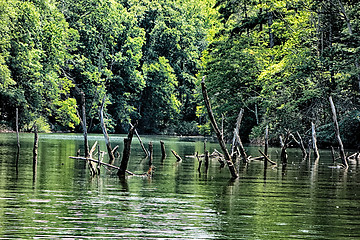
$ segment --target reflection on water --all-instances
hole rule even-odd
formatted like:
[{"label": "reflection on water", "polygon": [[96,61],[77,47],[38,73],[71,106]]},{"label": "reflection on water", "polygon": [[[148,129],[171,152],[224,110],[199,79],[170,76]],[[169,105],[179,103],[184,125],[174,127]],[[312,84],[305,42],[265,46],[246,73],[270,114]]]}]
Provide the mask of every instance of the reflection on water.
[{"label": "reflection on water", "polygon": [[[100,177],[91,178],[84,162],[70,159],[67,156],[76,155],[78,148],[82,148],[82,136],[71,134],[39,134],[39,152],[35,176],[32,170],[32,156],[33,134],[21,134],[21,150],[17,157],[16,134],[0,134],[0,238],[69,238],[162,239],[360,239],[359,195],[360,191],[359,166],[354,162],[348,171],[336,168],[329,168],[332,162],[329,151],[322,151],[319,163],[301,159],[301,152],[289,148],[289,162],[285,170],[280,165],[272,169],[269,165],[265,176],[262,162],[254,161],[247,165],[239,167],[240,178],[234,181],[230,181],[230,175],[227,169],[219,169],[220,164],[216,160],[212,160],[207,174],[197,172],[198,164],[196,158],[183,157],[183,161],[178,163],[169,150],[173,149],[182,156],[193,155],[196,151],[203,153],[202,139],[196,138],[143,137],[145,147],[150,140],[154,143],[154,164],[156,168],[153,178],[129,177],[124,181],[120,181],[116,175],[103,171]],[[138,143],[134,139],[129,168],[130,171],[141,173],[147,170],[148,164]],[[168,157],[161,162],[160,139],[165,142]],[[101,148],[106,149],[101,135],[90,135],[90,144],[96,141],[101,141]],[[121,153],[123,136],[111,136],[112,144],[119,144]],[[271,160],[278,160],[280,154],[277,149],[270,149]],[[250,155],[257,155],[258,147],[247,148]],[[208,142],[207,146],[211,153],[214,148],[218,148],[217,144]]]}]

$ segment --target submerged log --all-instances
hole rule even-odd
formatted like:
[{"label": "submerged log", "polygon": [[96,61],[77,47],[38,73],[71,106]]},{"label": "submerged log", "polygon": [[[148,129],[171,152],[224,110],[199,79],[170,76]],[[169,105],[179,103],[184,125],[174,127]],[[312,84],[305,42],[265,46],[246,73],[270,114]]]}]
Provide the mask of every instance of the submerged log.
[{"label": "submerged log", "polygon": [[348,164],[345,153],[344,148],[340,135],[339,126],[338,124],[336,111],[335,106],[333,102],[332,98],[330,95],[329,99],[331,107],[333,120],[334,122],[335,131],[336,137],[338,141],[339,147],[340,157],[345,168],[348,168]]},{"label": "submerged log", "polygon": [[113,164],[115,161],[115,157],[113,152],[112,149],[109,137],[107,131],[106,126],[104,121],[104,117],[103,110],[105,102],[106,96],[107,95],[104,95],[101,106],[100,105],[99,112],[100,118],[102,131],[104,136],[106,145],[108,152],[110,161],[108,162],[111,164]]},{"label": "submerged log", "polygon": [[234,178],[238,178],[238,174],[236,169],[232,161],[231,162],[231,157],[229,153],[222,135],[218,127],[214,117],[210,103],[207,92],[205,84],[205,77],[203,77],[201,84],[202,88],[202,92],[205,104],[207,109],[208,115],[212,125],[215,132],[220,146],[223,153],[230,172],[233,179]]},{"label": "submerged log", "polygon": [[120,165],[120,169],[118,171],[117,175],[120,177],[125,176],[125,173],[127,169],[129,159],[130,159],[131,148],[131,144],[136,124],[134,126],[130,128],[127,138],[124,138],[124,146],[122,160]]},{"label": "submerged log", "polygon": [[182,158],[176,153],[177,152],[171,149],[171,151],[179,163],[179,161],[182,161]]}]

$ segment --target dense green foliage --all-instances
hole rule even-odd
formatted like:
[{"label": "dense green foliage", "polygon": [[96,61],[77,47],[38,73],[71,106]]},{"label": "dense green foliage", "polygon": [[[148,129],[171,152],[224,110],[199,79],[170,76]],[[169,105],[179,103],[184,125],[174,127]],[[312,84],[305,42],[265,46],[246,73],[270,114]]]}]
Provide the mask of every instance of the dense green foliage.
[{"label": "dense green foliage", "polygon": [[324,0],[320,1],[304,0],[291,1],[275,0],[252,0],[230,1],[218,0],[217,5],[223,26],[216,39],[210,46],[204,59],[205,67],[203,74],[208,76],[208,83],[218,115],[224,114],[229,121],[229,133],[233,127],[238,109],[245,108],[252,120],[243,124],[243,131],[248,132],[252,131],[250,137],[255,142],[263,136],[265,126],[269,125],[275,139],[287,129],[305,134],[309,132],[312,121],[319,127],[319,141],[328,144],[335,141],[329,101],[329,96],[333,96],[337,108],[341,131],[348,147],[360,143],[359,133],[360,127],[359,102],[360,82],[359,53],[360,4],[356,1]]},{"label": "dense green foliage", "polygon": [[1,34],[0,69],[0,123],[14,127],[15,107],[19,108],[22,130],[29,130],[35,122],[45,130],[80,130],[78,112],[80,112],[81,96],[85,94],[89,131],[99,131],[99,107],[104,96],[106,96],[105,106],[107,126],[110,132],[123,132],[127,130],[129,120],[140,120],[139,129],[149,133],[166,133],[197,134],[195,110],[198,104],[194,94],[196,77],[201,65],[200,54],[207,46],[213,27],[212,15],[216,12],[211,1],[182,1],[158,0],[152,1],[110,0],[50,1],[40,0],[26,1],[12,0],[8,1],[0,0],[0,30]]},{"label": "dense green foliage", "polygon": [[269,124],[274,140],[287,129],[308,135],[312,121],[318,126],[320,141],[329,145],[333,140],[333,129],[328,97],[332,96],[337,107],[341,131],[349,147],[359,143],[360,119],[359,101],[360,73],[359,53],[360,47],[360,3],[352,0],[298,0],[294,1],[276,0],[203,0],[199,1],[185,0],[104,0],[54,1],[36,0],[29,1],[11,0],[0,0],[0,124],[14,128],[15,108],[19,108],[21,130],[30,130],[35,123],[43,130],[80,130],[81,95],[85,93],[88,128],[90,132],[100,131],[99,108],[104,97],[106,124],[110,132],[126,132],[130,121],[139,121],[138,129],[144,133],[212,134],[198,89],[199,77],[206,75],[206,82],[214,111],[219,121],[223,118],[225,133],[230,138],[239,109],[244,108],[245,114],[241,129],[241,135],[245,141],[261,141],[265,126]]}]

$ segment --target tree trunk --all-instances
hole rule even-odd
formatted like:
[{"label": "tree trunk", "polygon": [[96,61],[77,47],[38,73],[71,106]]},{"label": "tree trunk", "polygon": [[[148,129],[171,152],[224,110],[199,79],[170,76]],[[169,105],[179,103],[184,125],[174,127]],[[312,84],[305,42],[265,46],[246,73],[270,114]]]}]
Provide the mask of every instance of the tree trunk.
[{"label": "tree trunk", "polygon": [[178,162],[182,161],[182,158],[176,153],[177,152],[171,149],[171,151],[177,160]]},{"label": "tree trunk", "polygon": [[85,100],[85,96],[84,92],[81,92],[81,99],[82,113],[82,117],[81,124],[83,129],[84,141],[84,145],[85,157],[89,157],[89,150],[88,137],[86,121],[86,117]]},{"label": "tree trunk", "polygon": [[208,171],[209,163],[209,153],[206,149],[205,154],[205,161],[204,159],[205,173],[209,172]]},{"label": "tree trunk", "polygon": [[329,99],[331,107],[333,120],[334,122],[335,131],[336,137],[338,141],[340,154],[340,157],[345,168],[348,168],[348,165],[342,141],[340,135],[339,127],[337,119],[336,111],[335,106],[333,102],[332,98],[330,95]]},{"label": "tree trunk", "polygon": [[[264,155],[266,155],[267,157],[268,153],[268,133],[269,133],[268,129],[268,125],[267,124],[265,131],[265,140]],[[264,163],[264,167],[266,170],[267,166],[267,162],[265,159]]]},{"label": "tree trunk", "polygon": [[126,176],[125,175],[127,169],[128,163],[130,157],[131,149],[131,144],[133,136],[135,129],[136,126],[134,126],[130,128],[127,138],[124,138],[124,146],[122,160],[117,175],[120,177]]},{"label": "tree trunk", "polygon": [[239,136],[236,132],[236,130],[234,130],[234,135],[235,135],[237,140],[237,144],[239,147],[240,152],[243,162],[243,163],[247,163],[248,162],[247,158],[248,159],[245,149],[243,146],[242,142]]},{"label": "tree trunk", "polygon": [[162,155],[162,159],[163,161],[166,157],[166,154],[164,142],[162,141],[160,141]]},{"label": "tree trunk", "polygon": [[231,156],[235,153],[236,143],[237,141],[236,134],[239,135],[239,130],[241,123],[244,112],[244,109],[240,109],[240,111],[238,115],[236,124],[235,129],[235,130],[232,142],[231,152]]},{"label": "tree trunk", "polygon": [[213,114],[209,100],[205,84],[205,77],[203,77],[201,84],[202,88],[202,92],[204,100],[210,120],[216,134],[218,141],[223,153],[230,172],[233,179],[234,178],[238,178],[238,174],[236,170],[234,165],[231,160],[231,157],[227,149],[222,135],[218,127]]},{"label": "tree trunk", "polygon": [[153,161],[153,144],[150,140],[149,145],[149,167],[151,168]]},{"label": "tree trunk", "polygon": [[104,117],[103,110],[105,102],[106,96],[107,95],[104,95],[101,106],[99,110],[101,125],[101,126],[105,140],[106,145],[109,156],[110,161],[108,162],[111,164],[113,164],[115,160],[115,158],[112,149],[111,145],[107,131],[106,126],[104,121]]},{"label": "tree trunk", "polygon": [[316,132],[315,125],[312,121],[311,126],[312,124],[312,144],[314,152],[315,160],[315,161],[319,160],[320,157],[317,145]]},{"label": "tree trunk", "polygon": [[[149,154],[144,145],[136,129],[135,130],[135,134],[137,137],[139,141],[142,148],[142,149],[148,158]],[[130,122],[130,127],[134,127],[133,126]]]},{"label": "tree trunk", "polygon": [[20,149],[20,145],[19,130],[19,117],[18,108],[16,108],[16,126],[17,142],[17,146],[19,152]]}]

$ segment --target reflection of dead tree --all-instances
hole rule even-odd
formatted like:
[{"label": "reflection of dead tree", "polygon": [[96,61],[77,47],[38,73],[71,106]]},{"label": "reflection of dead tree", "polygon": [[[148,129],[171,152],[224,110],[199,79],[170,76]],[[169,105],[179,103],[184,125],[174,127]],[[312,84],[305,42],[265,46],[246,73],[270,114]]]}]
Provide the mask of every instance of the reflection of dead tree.
[{"label": "reflection of dead tree", "polygon": [[220,146],[223,153],[230,172],[233,179],[234,178],[238,178],[238,174],[233,163],[232,163],[230,154],[229,153],[222,135],[218,127],[214,117],[210,103],[207,92],[205,84],[205,77],[203,77],[203,79],[201,83],[202,88],[202,92],[204,100],[207,110],[209,118],[217,137]]}]

